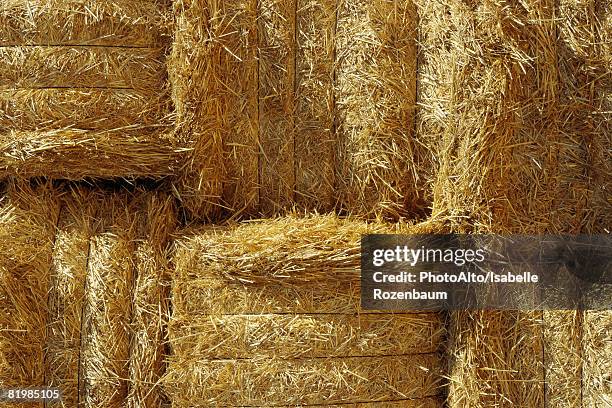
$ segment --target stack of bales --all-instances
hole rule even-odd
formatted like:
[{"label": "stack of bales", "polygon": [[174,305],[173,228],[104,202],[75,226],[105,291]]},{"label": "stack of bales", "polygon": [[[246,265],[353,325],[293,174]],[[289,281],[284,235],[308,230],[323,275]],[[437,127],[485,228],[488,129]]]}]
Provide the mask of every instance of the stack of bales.
[{"label": "stack of bales", "polygon": [[177,242],[172,302],[173,312],[169,328],[171,350],[170,361],[164,384],[174,406],[313,406],[341,404],[367,406],[376,402],[388,407],[441,407],[443,360],[440,354],[444,329],[442,316],[437,313],[386,313],[361,310],[359,304],[359,241],[362,233],[392,231],[389,227],[318,216],[301,219],[291,218],[249,223],[226,229],[211,228],[198,232],[192,232]]},{"label": "stack of bales", "polygon": [[164,368],[163,357],[168,291],[167,247],[169,234],[174,225],[174,213],[172,201],[162,194],[145,192],[100,191],[78,186],[54,188],[46,184],[33,188],[28,183],[11,184],[2,209],[2,244],[6,246],[0,264],[0,301],[3,319],[0,329],[0,384],[1,388],[41,386],[58,387],[64,399],[47,405],[61,407],[85,406],[90,407],[161,406],[165,399],[157,384]]},{"label": "stack of bales", "polygon": [[177,154],[179,144],[172,133],[170,117],[172,108],[167,85],[165,59],[170,36],[169,3],[165,0],[8,0],[0,4],[0,175],[39,176],[75,179],[86,177],[158,177],[175,173],[178,167]]},{"label": "stack of bales", "polygon": [[183,203],[197,215],[211,217],[223,207],[233,216],[258,213],[275,214],[296,206],[301,210],[340,211],[368,216],[381,215],[392,218],[413,214],[423,203],[418,165],[422,161],[414,134],[416,91],[416,12],[411,2],[380,0],[370,2],[351,0],[317,2],[302,0],[234,0],[223,2],[204,0],[182,0],[174,3],[177,23],[172,55],[169,64],[179,131],[189,135],[197,145],[187,166],[187,173],[177,184]]},{"label": "stack of bales", "polygon": [[[503,1],[452,1],[417,2],[421,25],[420,95],[419,136],[438,155],[433,178],[433,217],[445,223],[450,230],[467,232],[536,233],[552,232],[583,233],[601,232],[610,226],[610,162],[605,152],[610,150],[610,62],[609,55],[610,11],[606,2],[534,0],[519,2]],[[454,357],[450,369],[449,404],[456,407],[516,406],[574,406],[591,401],[590,390],[606,388],[611,383],[587,362],[586,350],[603,352],[601,331],[588,339],[580,312],[531,312],[463,312],[454,314],[450,330]]]}]

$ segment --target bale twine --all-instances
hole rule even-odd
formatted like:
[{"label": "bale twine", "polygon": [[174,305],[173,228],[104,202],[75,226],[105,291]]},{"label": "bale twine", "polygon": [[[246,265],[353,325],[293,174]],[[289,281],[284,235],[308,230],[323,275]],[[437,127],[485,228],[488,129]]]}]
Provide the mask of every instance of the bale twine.
[{"label": "bale twine", "polygon": [[[4,195],[0,200],[0,389],[16,388],[41,387],[46,386],[44,355],[47,338],[48,308],[48,297],[47,290],[50,277],[49,272],[51,266],[55,224],[58,216],[59,206],[56,190],[48,183],[38,185],[25,182],[9,181]],[[42,407],[42,404],[18,403],[11,406],[19,407],[32,406]]]},{"label": "bale twine", "polygon": [[353,404],[368,406],[377,402],[384,406],[425,406],[440,407],[442,360],[439,354],[444,328],[442,316],[437,313],[388,313],[361,311],[359,305],[359,240],[362,233],[392,231],[390,227],[318,216],[301,219],[289,218],[245,224],[227,229],[210,228],[200,232],[192,232],[176,243],[175,263],[176,267],[172,293],[173,312],[169,326],[171,352],[168,370],[163,382],[173,406],[215,405],[232,406],[275,406]]},{"label": "bale twine", "polygon": [[53,0],[42,2],[30,0],[11,0],[0,5],[0,176],[15,174],[28,177],[45,176],[60,178],[162,176],[176,172],[179,146],[170,129],[172,108],[165,73],[165,56],[170,29],[169,6],[166,1],[145,1]]}]

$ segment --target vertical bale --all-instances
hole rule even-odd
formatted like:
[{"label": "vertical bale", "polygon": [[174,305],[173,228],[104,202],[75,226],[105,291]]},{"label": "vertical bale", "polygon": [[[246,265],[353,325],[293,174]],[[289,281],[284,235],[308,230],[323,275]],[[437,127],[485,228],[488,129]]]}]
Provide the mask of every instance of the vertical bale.
[{"label": "vertical bale", "polygon": [[295,185],[294,155],[295,103],[296,59],[295,47],[296,25],[296,0],[264,0],[258,2],[259,96],[259,118],[261,151],[260,162],[260,191],[261,211],[267,214],[273,214],[284,208],[289,208],[293,201],[293,193]]},{"label": "vertical bale", "polygon": [[[47,183],[36,186],[26,182],[11,181],[7,183],[6,195],[0,199],[0,389],[14,388],[43,387],[47,382],[44,366],[44,353],[47,336],[48,309],[47,298],[54,235],[59,209],[56,191]],[[42,407],[42,403],[25,403],[11,405],[17,407]]]},{"label": "vertical bale", "polygon": [[82,342],[80,398],[85,407],[125,407],[128,393],[129,359],[131,336],[130,330],[131,316],[131,304],[134,276],[134,268],[132,254],[134,250],[135,228],[135,212],[127,195],[113,194],[100,202],[99,221],[94,234],[91,238],[87,280]]},{"label": "vertical bale", "polygon": [[132,298],[132,312],[131,323],[132,337],[130,349],[129,368],[130,387],[127,402],[127,407],[161,407],[165,399],[159,385],[159,380],[164,371],[165,329],[169,311],[168,254],[169,235],[173,230],[176,222],[173,202],[169,197],[154,193],[143,193],[143,197],[139,198],[142,203],[142,214],[139,218],[138,232],[139,238],[136,242],[134,257],[136,276]]},{"label": "vertical bale", "polygon": [[[559,175],[556,152],[558,141],[555,117],[558,106],[558,85],[553,6],[553,1],[457,1],[447,2],[418,2],[420,11],[429,31],[423,36],[437,55],[428,62],[441,68],[438,74],[429,66],[428,95],[435,97],[431,103],[423,102],[427,109],[428,128],[441,131],[438,145],[440,166],[433,192],[433,218],[446,220],[447,226],[456,232],[539,233],[554,229],[553,188]],[[520,311],[480,312],[453,312],[452,317],[452,351],[454,359],[450,374],[449,405],[454,407],[523,406],[542,406],[544,399],[543,349],[540,313]],[[438,85],[441,91],[436,93],[431,88]]]},{"label": "vertical bale", "polygon": [[334,96],[333,88],[334,74],[336,19],[336,0],[313,1],[309,0],[296,0],[296,47],[295,140],[294,144],[295,158],[295,202],[298,207],[309,210],[330,211],[335,204],[336,199],[334,191],[335,179],[334,169],[335,153]]},{"label": "vertical bale", "polygon": [[416,145],[414,139],[414,117],[416,98],[416,32],[417,22],[415,6],[412,1],[377,0],[372,2],[360,0],[341,0],[338,9],[336,56],[337,72],[336,92],[338,156],[337,167],[337,188],[340,192],[341,207],[348,212],[366,215],[383,215],[396,219],[406,214],[406,205],[414,212],[419,206],[417,156]]},{"label": "vertical bale", "polygon": [[217,80],[219,73],[218,61],[212,58],[214,47],[209,38],[209,22],[212,16],[206,0],[178,0],[174,2],[175,26],[174,39],[171,53],[168,59],[168,71],[176,113],[176,134],[186,145],[192,146],[193,150],[183,170],[184,174],[175,182],[180,199],[190,212],[199,218],[212,217],[219,208],[225,176],[225,164],[223,158],[223,128],[221,124],[223,110],[217,111],[218,104],[223,102],[223,96],[215,94],[223,90]]},{"label": "vertical bale", "polygon": [[583,407],[604,408],[612,405],[612,361],[610,357],[612,354],[612,312],[608,311],[587,311],[584,315],[584,331],[582,352],[584,357],[584,363],[582,377],[582,385]]},{"label": "vertical bale", "polygon": [[49,299],[49,320],[45,364],[47,386],[61,389],[62,401],[48,402],[47,407],[77,407],[79,402],[79,368],[81,357],[81,334],[85,292],[85,285],[89,252],[89,242],[96,213],[95,194],[83,189],[74,189],[66,194],[62,201],[62,209],[60,214],[53,252]]},{"label": "vertical bale", "polygon": [[450,379],[448,403],[450,407],[468,407],[481,408],[497,406],[514,406],[537,407],[543,406],[542,343],[540,337],[541,321],[537,312],[517,312],[491,311],[465,312],[453,312],[451,319],[451,345],[452,355],[449,369]]},{"label": "vertical bale", "polygon": [[578,408],[582,407],[582,383],[583,361],[582,349],[583,335],[583,313],[579,311],[571,311],[552,310],[544,312],[543,321],[544,364],[545,374],[545,408]]},{"label": "vertical bale", "polygon": [[174,86],[173,96],[178,112],[178,131],[194,143],[192,155],[186,166],[187,174],[179,183],[179,194],[195,216],[214,216],[215,206],[225,207],[234,214],[252,211],[259,204],[259,151],[257,33],[257,0],[182,0],[175,3],[174,8],[178,16],[175,46],[169,68]]}]

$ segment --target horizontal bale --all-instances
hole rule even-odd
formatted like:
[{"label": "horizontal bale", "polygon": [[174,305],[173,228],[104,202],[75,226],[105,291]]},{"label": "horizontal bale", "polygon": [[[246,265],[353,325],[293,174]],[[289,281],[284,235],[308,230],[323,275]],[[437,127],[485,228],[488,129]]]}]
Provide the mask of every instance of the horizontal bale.
[{"label": "horizontal bale", "polygon": [[28,177],[47,176],[47,177],[78,180],[87,177],[113,178],[118,177],[160,177],[176,174],[184,152],[177,147],[172,133],[162,127],[159,133],[143,132],[138,129],[132,131],[128,128],[109,131],[94,131],[71,129],[64,129],[44,131],[14,131],[0,132],[0,176],[17,175]]},{"label": "horizontal bale", "polygon": [[303,314],[231,315],[196,316],[180,313],[180,317],[174,319],[170,328],[173,337],[181,340],[174,342],[173,353],[180,354],[206,355],[208,359],[242,359],[255,355],[288,358],[336,357],[371,356],[434,352],[440,347],[442,335],[444,331],[441,316],[426,314],[364,314],[354,315],[332,314]]},{"label": "horizontal bale", "polygon": [[313,216],[300,219],[293,217],[281,218],[269,221],[243,223],[230,230],[216,230],[181,240],[177,245],[176,263],[178,272],[189,274],[192,270],[204,275],[222,277],[229,281],[267,284],[275,282],[291,285],[312,282],[329,283],[334,285],[336,281],[358,281],[360,264],[360,242],[362,234],[375,233],[390,233],[397,229],[383,223],[367,223],[352,219],[343,220],[332,215],[330,216]]},{"label": "horizontal bale", "polygon": [[164,57],[165,50],[161,48],[126,48],[90,46],[86,47],[54,46],[30,46],[24,47],[17,46],[13,47],[0,47],[0,88],[46,88],[50,87],[67,88],[127,88],[147,91],[151,95],[155,95],[166,80]]},{"label": "horizontal bale", "polygon": [[340,284],[334,285],[330,283],[289,286],[277,284],[261,285],[252,285],[230,282],[225,280],[208,277],[194,277],[190,275],[174,279],[173,290],[173,304],[187,315],[209,314],[290,313],[341,313],[348,314],[360,312],[360,292],[358,284]]},{"label": "horizontal bale", "polygon": [[0,6],[0,46],[31,45],[98,45],[144,47],[158,46],[167,42],[171,25],[168,2],[164,0],[138,0],[134,1],[124,0],[110,0],[106,1],[90,0],[4,0]]},{"label": "horizontal bale", "polygon": [[171,363],[165,384],[174,404],[180,406],[219,404],[224,406],[295,405],[331,404],[384,401],[434,396],[439,394],[441,363],[438,355],[397,356],[285,360],[270,358],[246,360],[218,360],[214,361],[198,360],[197,355],[181,355]]},{"label": "horizontal bale", "polygon": [[47,129],[58,129],[67,128],[92,130],[131,129],[139,129],[143,131],[157,131],[171,110],[168,98],[159,90],[155,93],[116,89],[36,89],[0,90],[0,129],[14,129],[22,131],[43,131]]},{"label": "horizontal bale", "polygon": [[[0,389],[15,388],[41,387],[47,384],[45,377],[45,349],[47,340],[48,306],[48,290],[49,274],[52,258],[54,229],[56,225],[59,209],[58,192],[49,184],[45,183],[37,186],[26,182],[8,181],[7,189],[0,201]],[[13,407],[42,407],[43,403],[15,403]]]}]

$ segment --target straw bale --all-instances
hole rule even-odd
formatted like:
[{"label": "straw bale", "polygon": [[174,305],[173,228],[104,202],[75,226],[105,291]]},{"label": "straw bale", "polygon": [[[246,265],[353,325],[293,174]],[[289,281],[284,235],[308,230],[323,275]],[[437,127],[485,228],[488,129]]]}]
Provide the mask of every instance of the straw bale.
[{"label": "straw bale", "polygon": [[46,0],[4,0],[0,6],[0,46],[31,45],[94,45],[136,47],[155,47],[165,42],[170,32],[170,21],[168,13],[168,0]]},{"label": "straw bale", "polygon": [[257,0],[234,0],[221,2],[210,0],[181,0],[173,4],[178,17],[173,51],[168,64],[173,88],[173,99],[177,108],[178,131],[189,141],[194,142],[193,151],[186,165],[186,175],[178,181],[177,192],[187,208],[198,217],[210,216],[217,204],[237,214],[249,212],[259,204],[259,156],[257,33]]},{"label": "straw bale", "polygon": [[338,180],[336,188],[341,196],[341,205],[347,212],[370,215],[382,214],[395,219],[406,214],[405,206],[417,208],[419,178],[415,165],[418,153],[413,139],[416,96],[416,36],[417,18],[414,3],[410,1],[401,2],[385,0],[368,1],[364,0],[343,0],[339,2],[336,38],[336,81],[337,137],[338,149],[337,168]]},{"label": "straw bale", "polygon": [[539,312],[467,311],[460,311],[452,313],[450,333],[452,354],[449,369],[450,381],[448,403],[450,407],[477,407],[510,406],[533,407],[544,406],[544,380],[542,362],[541,316]]},{"label": "straw bale", "polygon": [[543,312],[543,331],[545,383],[545,407],[573,408],[582,407],[582,380],[583,364],[582,347],[583,335],[582,331],[583,319],[583,313],[579,311],[572,311],[553,310]]},{"label": "straw bale", "polygon": [[296,70],[296,52],[295,45],[297,0],[263,0],[258,3],[258,39],[259,117],[261,154],[259,163],[260,191],[260,203],[261,211],[267,214],[274,214],[292,205],[295,180],[294,165],[295,92]]},{"label": "straw bale", "polygon": [[335,190],[335,148],[336,144],[335,129],[334,99],[336,6],[336,0],[313,1],[309,0],[296,0],[296,63],[294,160],[295,172],[295,203],[300,208],[330,211],[336,203]]},{"label": "straw bale", "polygon": [[583,398],[582,403],[584,407],[604,408],[612,405],[612,361],[610,357],[612,354],[612,312],[608,311],[586,311],[584,314],[583,339],[583,355],[584,361],[582,375],[582,394]]},{"label": "straw bale", "polygon": [[165,349],[166,332],[165,327],[169,311],[168,252],[169,236],[176,224],[173,201],[168,197],[157,193],[147,193],[140,197],[142,212],[134,255],[135,271],[136,275],[134,283],[132,297],[131,340],[129,366],[130,387],[127,402],[127,407],[161,407],[165,399],[158,384],[165,367],[163,360]]},{"label": "straw bale", "polygon": [[180,162],[179,149],[173,146],[173,136],[169,133],[163,133],[159,135],[126,128],[113,130],[93,131],[78,129],[64,129],[40,131],[27,131],[11,130],[7,132],[0,132],[0,175],[18,175],[24,177],[36,177],[42,175],[49,177],[78,180],[87,177],[113,178],[118,177],[162,177],[175,174]]},{"label": "straw bale", "polygon": [[15,175],[26,177],[46,176],[70,179],[89,177],[159,177],[177,173],[185,147],[173,133],[172,124],[173,109],[166,77],[164,60],[170,33],[170,3],[166,1],[18,0],[11,0],[0,5],[0,177]]},{"label": "straw bale", "polygon": [[171,363],[181,367],[181,371],[171,371],[169,393],[177,406],[209,405],[213,404],[225,406],[282,405],[306,405],[398,400],[434,396],[439,392],[441,366],[437,355],[422,355],[282,360],[269,357],[246,360],[220,360],[204,361],[185,353],[181,360]]},{"label": "straw bale", "polygon": [[132,90],[114,89],[47,89],[0,90],[0,129],[18,129],[22,131],[42,131],[49,129],[74,128],[92,130],[128,129],[132,131],[136,129],[141,133],[160,130],[163,118],[169,111],[169,101],[165,95],[157,93],[156,95]]},{"label": "straw bale", "polygon": [[442,343],[443,323],[440,316],[428,314],[330,314],[259,314],[195,316],[191,315],[173,320],[171,330],[181,341],[175,343],[174,353],[181,355],[204,355],[211,359],[243,359],[258,354],[271,355],[284,358],[317,358],[351,356],[381,356],[436,352]]},{"label": "straw bale", "polygon": [[[55,189],[48,182],[38,185],[11,180],[7,184],[5,195],[0,200],[0,388],[20,388],[46,385],[44,362],[44,353],[47,336],[47,290],[53,245],[54,229],[57,221],[59,206]],[[29,406],[42,406],[42,404],[13,404],[14,407]]]},{"label": "straw bale", "polygon": [[55,238],[49,288],[49,311],[45,357],[45,378],[47,386],[59,388],[62,394],[62,401],[46,403],[48,407],[77,407],[79,400],[79,380],[82,312],[85,298],[85,286],[89,249],[89,241],[94,225],[97,207],[96,203],[99,199],[96,193],[82,188],[73,188],[62,197],[60,214]]},{"label": "straw bale", "polygon": [[134,265],[133,258],[136,221],[134,208],[130,206],[130,201],[127,195],[113,194],[103,200],[98,217],[99,222],[91,239],[86,284],[86,294],[82,325],[83,329],[81,346],[80,401],[87,407],[123,407],[128,394],[129,382],[129,361],[131,334],[130,328],[132,308],[131,302],[134,283]]},{"label": "straw bale", "polygon": [[[359,248],[361,235],[368,232],[407,231],[411,229],[380,223],[366,223],[329,215],[247,222],[228,228],[210,227],[202,231],[187,231],[175,244],[172,302],[173,312],[169,325],[171,353],[167,372],[163,380],[165,389],[175,406],[208,405],[212,404],[261,406],[357,403],[367,404],[376,401],[401,401],[410,406],[405,400],[440,395],[442,361],[438,354],[445,332],[442,314],[436,313],[408,313],[362,312],[359,302]],[[423,400],[424,405],[440,406],[439,399]],[[198,391],[187,384],[197,384]]]},{"label": "straw bale", "polygon": [[83,47],[60,46],[56,47],[40,46],[0,47],[0,89],[43,88],[123,88],[135,89],[141,92],[147,91],[150,96],[157,95],[166,79],[164,59],[165,48],[157,48]]}]

